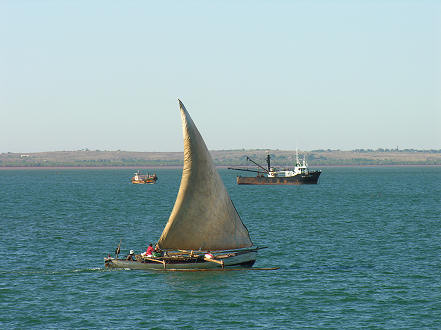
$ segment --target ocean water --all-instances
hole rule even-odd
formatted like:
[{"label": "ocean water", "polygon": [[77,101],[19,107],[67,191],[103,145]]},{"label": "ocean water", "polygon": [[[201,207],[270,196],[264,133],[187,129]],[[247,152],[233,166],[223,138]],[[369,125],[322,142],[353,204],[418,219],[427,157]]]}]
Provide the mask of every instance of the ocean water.
[{"label": "ocean water", "polygon": [[163,169],[155,171],[160,179],[156,185],[133,185],[128,182],[134,171],[123,169],[0,170],[0,328],[33,328],[37,329],[88,328],[222,329],[245,328],[291,329],[296,328],[441,328],[441,167],[325,167],[318,185],[290,186],[239,186],[235,184],[236,172],[219,170],[232,199],[255,245],[269,247],[260,251],[255,267],[281,267],[276,271],[249,270],[225,272],[181,272],[104,270],[103,257],[113,253],[120,240],[123,255],[131,249],[139,252],[158,239],[173,207],[180,181],[181,170]]}]

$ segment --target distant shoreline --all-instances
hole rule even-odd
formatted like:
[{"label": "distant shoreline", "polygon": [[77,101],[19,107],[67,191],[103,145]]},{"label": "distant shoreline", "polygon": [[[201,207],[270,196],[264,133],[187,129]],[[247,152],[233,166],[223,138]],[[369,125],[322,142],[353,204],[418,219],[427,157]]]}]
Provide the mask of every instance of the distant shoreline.
[{"label": "distant shoreline", "polygon": [[[68,168],[75,169],[88,168],[104,169],[111,168],[136,169],[181,168],[184,161],[184,152],[138,152],[116,151],[99,151],[81,150],[75,151],[47,152],[22,154],[18,153],[0,153],[0,168]],[[352,151],[326,150],[304,151],[298,153],[300,161],[305,157],[310,167],[339,166],[428,166],[441,165],[441,150],[365,150],[361,149]],[[297,161],[297,152],[288,150],[279,150],[257,149],[247,150],[212,150],[210,153],[215,164],[220,167],[235,167],[254,166],[246,159],[250,158],[254,161],[266,167],[266,156],[271,154],[271,165],[278,168],[287,167],[293,167]]]},{"label": "distant shoreline", "polygon": [[[182,169],[182,166],[173,165],[167,166],[162,165],[160,166],[142,166],[138,167],[124,166],[100,166],[102,167],[94,166],[89,167],[85,166],[49,166],[45,167],[41,166],[20,166],[0,167],[0,171],[15,170],[104,170],[121,169],[125,169],[134,171],[139,170],[172,169]],[[351,167],[361,168],[362,167],[429,167],[441,167],[441,165],[437,164],[432,165],[432,164],[390,164],[356,165],[348,164],[350,165],[332,165],[310,166],[310,167],[315,169],[328,168]],[[216,165],[216,168],[225,169],[232,166],[222,165]],[[281,167],[291,167],[288,165],[286,166],[278,166]]]}]

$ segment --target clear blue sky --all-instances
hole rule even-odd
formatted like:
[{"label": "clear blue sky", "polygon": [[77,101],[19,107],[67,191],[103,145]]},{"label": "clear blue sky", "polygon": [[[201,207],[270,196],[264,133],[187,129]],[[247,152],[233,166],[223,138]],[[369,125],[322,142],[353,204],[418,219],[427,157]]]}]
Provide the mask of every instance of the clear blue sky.
[{"label": "clear blue sky", "polygon": [[177,97],[183,101],[210,149],[266,148],[311,150],[325,148],[348,150],[358,148],[396,148],[441,149],[441,1],[375,1],[250,1],[74,1],[2,0],[0,4],[0,152],[27,152],[88,149],[142,151],[182,151],[182,135]]}]

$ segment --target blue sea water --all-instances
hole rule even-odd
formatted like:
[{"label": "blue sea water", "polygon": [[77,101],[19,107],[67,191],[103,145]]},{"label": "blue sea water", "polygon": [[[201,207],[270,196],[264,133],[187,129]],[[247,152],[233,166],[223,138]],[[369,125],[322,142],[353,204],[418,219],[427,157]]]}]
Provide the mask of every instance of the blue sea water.
[{"label": "blue sea water", "polygon": [[260,251],[255,267],[281,267],[276,271],[249,270],[226,272],[180,272],[104,270],[103,258],[114,251],[121,239],[122,254],[127,254],[130,249],[140,252],[158,239],[173,207],[180,181],[181,170],[163,169],[156,171],[160,181],[155,185],[133,185],[128,182],[134,171],[123,169],[59,169],[1,170],[0,176],[0,328],[106,328],[207,329],[259,328],[280,329],[305,328],[441,328],[441,167],[325,167],[318,185],[290,186],[238,186],[235,182],[236,173],[220,169],[221,176],[255,245],[269,247]]}]

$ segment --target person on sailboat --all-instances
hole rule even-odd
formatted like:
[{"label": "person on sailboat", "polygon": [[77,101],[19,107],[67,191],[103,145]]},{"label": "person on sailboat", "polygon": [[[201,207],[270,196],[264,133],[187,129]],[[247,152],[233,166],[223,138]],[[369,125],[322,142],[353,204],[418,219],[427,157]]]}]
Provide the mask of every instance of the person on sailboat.
[{"label": "person on sailboat", "polygon": [[163,256],[163,252],[160,248],[158,244],[156,244],[155,247],[153,254],[154,257],[161,257]]},{"label": "person on sailboat", "polygon": [[145,252],[141,255],[148,257],[152,257],[153,252],[154,250],[152,244],[153,243],[150,243],[146,251],[147,252]]},{"label": "person on sailboat", "polygon": [[130,252],[126,259],[126,260],[130,261],[134,261],[136,260],[134,254],[134,250],[130,250]]}]

